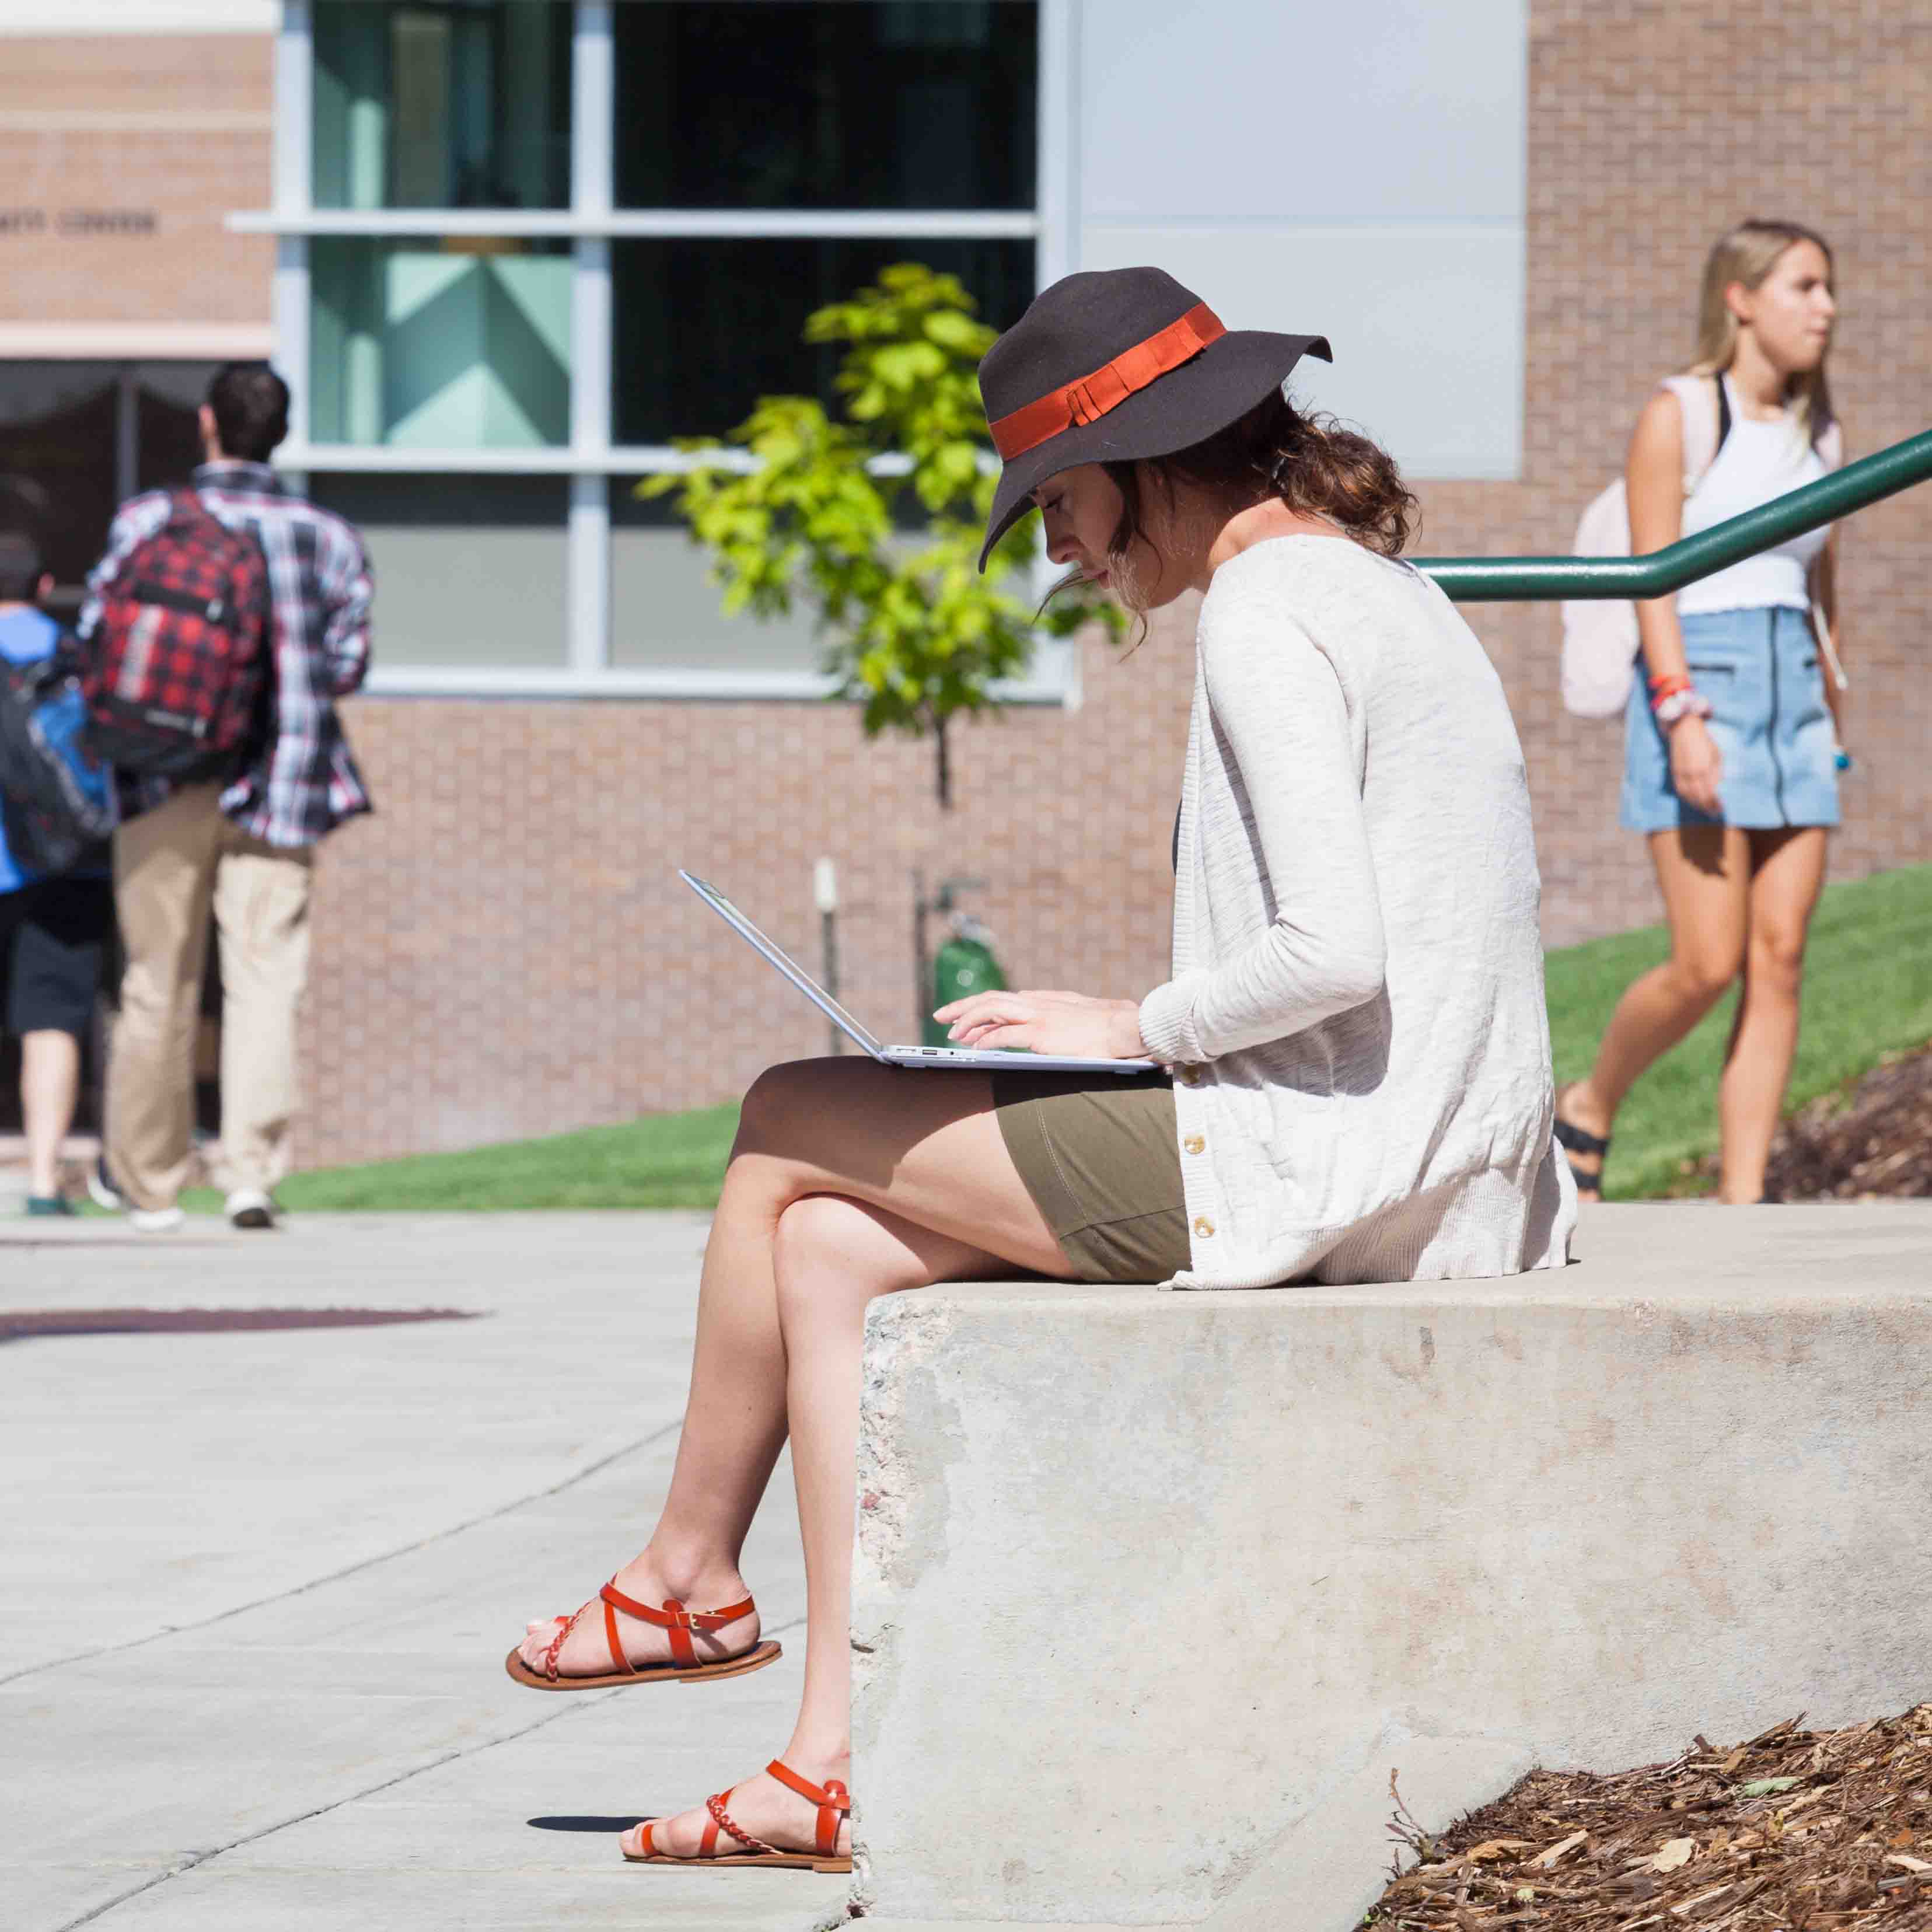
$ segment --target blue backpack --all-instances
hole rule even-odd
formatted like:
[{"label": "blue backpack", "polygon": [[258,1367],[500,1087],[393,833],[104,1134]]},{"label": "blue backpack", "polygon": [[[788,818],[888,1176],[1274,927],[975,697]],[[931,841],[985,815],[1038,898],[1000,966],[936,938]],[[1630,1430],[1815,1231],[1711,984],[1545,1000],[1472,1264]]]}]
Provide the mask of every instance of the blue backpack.
[{"label": "blue backpack", "polygon": [[89,857],[92,849],[111,834],[119,818],[114,771],[86,749],[88,709],[66,639],[51,657],[23,664],[0,661],[0,805],[8,848],[22,868],[46,875],[66,872]]}]

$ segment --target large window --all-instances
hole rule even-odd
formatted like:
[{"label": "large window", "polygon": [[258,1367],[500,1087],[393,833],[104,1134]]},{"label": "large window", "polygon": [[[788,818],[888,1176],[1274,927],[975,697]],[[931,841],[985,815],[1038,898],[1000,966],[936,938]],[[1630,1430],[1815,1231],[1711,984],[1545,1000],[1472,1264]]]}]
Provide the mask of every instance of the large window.
[{"label": "large window", "polygon": [[[663,504],[637,501],[635,482],[677,465],[674,437],[728,430],[763,393],[809,392],[834,404],[836,356],[802,344],[806,316],[899,260],[918,260],[960,275],[996,327],[1018,317],[1058,244],[1042,150],[1070,146],[1042,73],[1058,46],[1064,98],[1070,0],[317,0],[287,11],[278,82],[275,209],[236,223],[278,236],[278,334],[298,394],[285,464],[368,530],[379,575],[376,688],[805,694],[824,688],[810,626],[724,620],[697,552]],[[1034,689],[1059,694],[1057,646]]]}]

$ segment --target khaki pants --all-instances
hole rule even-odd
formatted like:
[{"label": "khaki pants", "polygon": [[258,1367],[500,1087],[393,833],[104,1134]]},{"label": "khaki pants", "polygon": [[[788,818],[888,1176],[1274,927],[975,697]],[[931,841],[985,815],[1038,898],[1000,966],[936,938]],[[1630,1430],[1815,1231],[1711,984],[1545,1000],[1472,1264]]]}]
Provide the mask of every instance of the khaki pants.
[{"label": "khaki pants", "polygon": [[116,1184],[134,1207],[153,1210],[172,1205],[190,1171],[193,1112],[193,1056],[211,914],[219,938],[224,998],[220,1066],[221,1138],[227,1188],[271,1190],[290,1170],[289,1128],[297,1108],[296,1024],[308,976],[314,848],[280,849],[242,832],[218,811],[219,784],[184,787],[157,808],[128,820],[114,835],[116,908],[128,958],[108,1065],[106,1102],[107,1168]]}]

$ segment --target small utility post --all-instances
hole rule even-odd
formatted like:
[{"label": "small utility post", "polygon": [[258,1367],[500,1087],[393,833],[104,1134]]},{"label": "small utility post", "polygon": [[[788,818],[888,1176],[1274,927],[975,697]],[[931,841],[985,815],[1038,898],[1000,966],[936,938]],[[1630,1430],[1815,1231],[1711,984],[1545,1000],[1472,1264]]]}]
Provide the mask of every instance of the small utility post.
[{"label": "small utility post", "polygon": [[[829,856],[818,860],[814,868],[814,895],[820,921],[822,954],[822,982],[828,994],[836,1001],[839,998],[836,935],[837,886],[835,862]],[[829,1024],[830,1052],[835,1057],[842,1053],[844,1035],[836,1024]]]}]

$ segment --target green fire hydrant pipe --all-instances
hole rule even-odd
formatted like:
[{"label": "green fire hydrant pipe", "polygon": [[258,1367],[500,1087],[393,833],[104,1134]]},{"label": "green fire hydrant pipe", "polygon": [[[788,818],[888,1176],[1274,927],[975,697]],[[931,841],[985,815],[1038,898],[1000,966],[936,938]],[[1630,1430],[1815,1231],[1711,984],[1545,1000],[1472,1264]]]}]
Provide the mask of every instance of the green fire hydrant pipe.
[{"label": "green fire hydrant pipe", "polygon": [[1660,596],[1825,524],[1832,522],[1932,477],[1932,430],[1846,466],[1833,475],[1661,550],[1636,558],[1554,556],[1432,558],[1413,560],[1458,602],[1601,598],[1645,599]]}]

